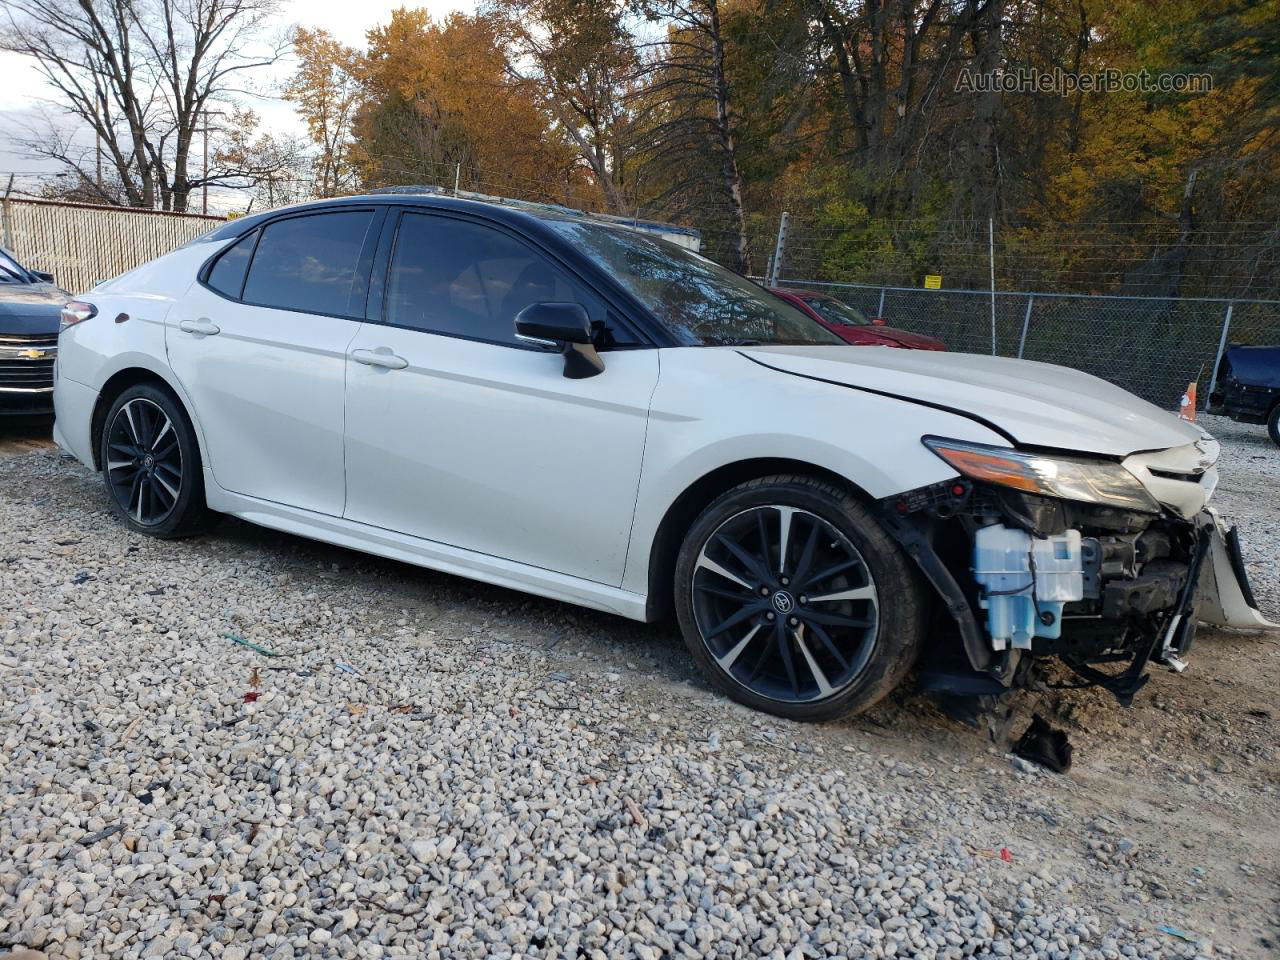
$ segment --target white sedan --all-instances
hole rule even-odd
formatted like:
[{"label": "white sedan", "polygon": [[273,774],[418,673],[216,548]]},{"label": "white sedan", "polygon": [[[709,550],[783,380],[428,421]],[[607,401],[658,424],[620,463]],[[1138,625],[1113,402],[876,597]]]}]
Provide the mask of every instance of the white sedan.
[{"label": "white sedan", "polygon": [[1049,365],[970,355],[849,346],[763,288],[663,239],[559,209],[400,193],[319,202],[243,218],[87,293],[63,311],[55,394],[57,443],[102,475],[114,509],[132,530],[166,538],[196,533],[220,513],[320,540],[646,621],[675,613],[693,657],[714,687],[748,705],[797,719],[823,719],[873,705],[918,665],[924,686],[964,693],[996,692],[1025,681],[1036,658],[1059,655],[1083,678],[1130,699],[1151,661],[1181,668],[1197,620],[1265,627],[1252,603],[1234,540],[1206,506],[1216,481],[1217,444],[1199,429],[1094,377]]}]

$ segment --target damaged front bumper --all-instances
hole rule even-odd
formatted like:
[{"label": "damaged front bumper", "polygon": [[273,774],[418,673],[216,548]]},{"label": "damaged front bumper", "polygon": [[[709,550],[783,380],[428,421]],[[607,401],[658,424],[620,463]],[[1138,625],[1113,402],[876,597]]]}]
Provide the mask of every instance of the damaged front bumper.
[{"label": "damaged front bumper", "polygon": [[[1205,502],[1217,478],[1215,474],[1196,477],[1197,493],[1163,501],[1160,514],[1141,513],[1046,497],[959,479],[902,494],[882,502],[886,523],[941,596],[960,637],[963,659],[954,656],[955,646],[937,651],[922,673],[923,685],[956,693],[989,693],[1025,682],[1036,659],[1058,657],[1087,685],[1102,685],[1126,705],[1146,681],[1147,666],[1154,662],[1181,672],[1193,643],[1197,622],[1242,629],[1280,629],[1257,610],[1240,553],[1238,537]],[[1157,471],[1166,465],[1154,456]]]},{"label": "damaged front bumper", "polygon": [[1249,630],[1280,630],[1280,625],[1270,622],[1258,609],[1248,578],[1241,552],[1237,527],[1227,528],[1215,509],[1207,507],[1197,518],[1197,523],[1209,532],[1209,552],[1199,581],[1197,613],[1201,621],[1211,625]]}]

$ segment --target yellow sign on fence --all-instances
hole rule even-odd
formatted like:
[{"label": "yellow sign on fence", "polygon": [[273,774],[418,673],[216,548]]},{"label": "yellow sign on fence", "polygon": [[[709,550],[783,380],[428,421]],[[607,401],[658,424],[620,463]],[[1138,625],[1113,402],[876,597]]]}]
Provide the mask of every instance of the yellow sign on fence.
[{"label": "yellow sign on fence", "polygon": [[941,288],[942,279],[940,275],[925,275],[924,280],[924,288],[937,290]]}]

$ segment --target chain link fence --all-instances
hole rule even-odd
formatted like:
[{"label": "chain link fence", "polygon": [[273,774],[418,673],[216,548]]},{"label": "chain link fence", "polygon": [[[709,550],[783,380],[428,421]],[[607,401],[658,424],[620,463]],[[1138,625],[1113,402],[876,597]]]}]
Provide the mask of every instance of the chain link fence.
[{"label": "chain link fence", "polygon": [[1280,344],[1280,301],[1122,297],[1029,292],[997,292],[993,299],[990,291],[938,290],[780,279],[779,286],[811,290],[841,299],[869,317],[882,317],[888,325],[938,338],[954,351],[1016,357],[1073,367],[1110,381],[1164,408],[1174,407],[1190,381],[1198,380],[1201,401],[1207,399],[1220,344]]}]

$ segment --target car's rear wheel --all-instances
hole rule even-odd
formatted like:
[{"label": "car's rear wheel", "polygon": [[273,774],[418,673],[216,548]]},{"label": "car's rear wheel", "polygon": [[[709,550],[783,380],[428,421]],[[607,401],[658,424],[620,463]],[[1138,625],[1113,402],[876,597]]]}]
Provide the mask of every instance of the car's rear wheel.
[{"label": "car's rear wheel", "polygon": [[822,720],[870,708],[901,681],[918,657],[925,622],[924,593],[908,559],[853,493],[829,482],[806,476],[775,476],[747,482],[727,492],[704,510],[688,532],[677,562],[674,587],[677,613],[688,648],[705,676],[718,689],[745,705],[793,719]]},{"label": "car's rear wheel", "polygon": [[1277,403],[1271,410],[1267,423],[1269,435],[1273,443],[1280,447],[1280,403]]},{"label": "car's rear wheel", "polygon": [[100,462],[113,510],[133,529],[156,537],[169,538],[191,535],[206,529],[212,516],[206,506],[200,457],[193,429],[181,405],[169,391],[150,384],[139,384],[125,390],[113,403],[106,416],[101,437]]}]

